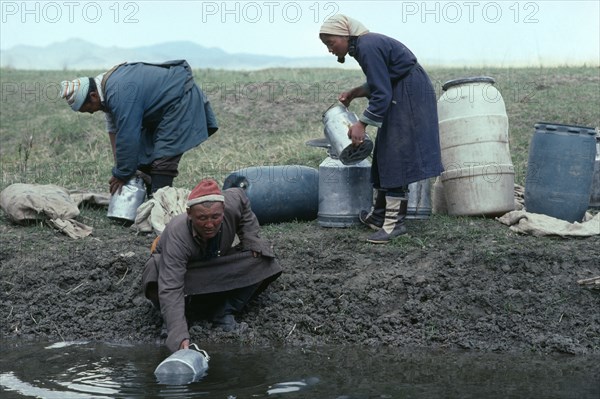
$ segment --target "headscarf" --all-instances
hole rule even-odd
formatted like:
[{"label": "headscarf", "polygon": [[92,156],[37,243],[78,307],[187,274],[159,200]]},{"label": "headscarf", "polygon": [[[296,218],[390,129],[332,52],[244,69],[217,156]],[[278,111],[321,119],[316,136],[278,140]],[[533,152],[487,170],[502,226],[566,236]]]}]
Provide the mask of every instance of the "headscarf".
[{"label": "headscarf", "polygon": [[71,81],[61,81],[61,97],[66,99],[68,104],[70,105],[73,111],[78,111],[84,103],[89,91],[89,77],[81,77]]},{"label": "headscarf", "polygon": [[354,19],[341,14],[336,14],[325,21],[322,25],[319,34],[327,34],[341,36],[360,36],[369,32],[369,30],[360,22]]},{"label": "headscarf", "polygon": [[[354,19],[341,14],[336,14],[325,21],[321,27],[319,34],[324,34],[340,36],[350,36],[349,49],[349,53],[352,57],[355,47],[356,37],[363,35],[370,31],[360,22]],[[342,56],[338,58],[338,63],[344,63],[346,57]]]}]

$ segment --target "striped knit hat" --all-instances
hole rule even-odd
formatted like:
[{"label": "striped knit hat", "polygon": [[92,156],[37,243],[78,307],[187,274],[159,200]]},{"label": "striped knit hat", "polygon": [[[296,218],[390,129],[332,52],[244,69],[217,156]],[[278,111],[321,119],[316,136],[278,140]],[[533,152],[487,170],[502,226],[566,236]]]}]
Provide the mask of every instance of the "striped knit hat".
[{"label": "striped knit hat", "polygon": [[70,105],[73,111],[79,111],[81,107],[84,103],[89,91],[89,77],[81,77],[71,81],[61,81],[61,97],[66,99],[68,104]]},{"label": "striped knit hat", "polygon": [[189,208],[197,204],[210,201],[217,202],[224,202],[224,198],[218,185],[216,181],[212,179],[204,179],[192,190],[188,197],[187,206]]}]

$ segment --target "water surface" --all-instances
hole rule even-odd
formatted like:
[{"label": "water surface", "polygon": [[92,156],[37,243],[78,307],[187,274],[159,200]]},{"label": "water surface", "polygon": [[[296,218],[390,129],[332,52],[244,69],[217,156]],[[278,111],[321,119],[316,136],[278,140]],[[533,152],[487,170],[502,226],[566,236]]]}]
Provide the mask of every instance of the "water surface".
[{"label": "water surface", "polygon": [[199,381],[181,385],[160,384],[153,372],[157,365],[169,355],[166,348],[152,345],[129,346],[106,343],[66,342],[61,343],[5,341],[0,346],[0,395],[3,399],[32,397],[65,399],[78,398],[216,398],[231,399],[254,398],[331,398],[335,399],[416,398],[556,398],[600,399],[600,356],[553,355],[549,356],[446,351],[441,352],[400,350],[387,348],[342,347],[306,348],[250,348],[238,346],[199,346],[210,354],[209,370]]}]

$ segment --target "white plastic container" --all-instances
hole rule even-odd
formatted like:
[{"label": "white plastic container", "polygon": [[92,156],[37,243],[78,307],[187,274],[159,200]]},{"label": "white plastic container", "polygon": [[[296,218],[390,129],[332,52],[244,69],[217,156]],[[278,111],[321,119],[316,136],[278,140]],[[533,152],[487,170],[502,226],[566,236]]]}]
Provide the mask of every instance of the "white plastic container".
[{"label": "white plastic container", "polygon": [[508,126],[508,119],[503,98],[494,86],[495,80],[489,77],[474,77],[449,81],[443,85],[444,92],[438,101],[438,113],[440,133],[441,156],[445,171],[440,176],[444,191],[448,215],[470,215],[489,216],[503,214],[514,209],[514,170],[509,149]]},{"label": "white plastic container", "polygon": [[514,169],[512,163],[503,165],[490,165],[449,170],[442,172],[441,177],[447,214],[454,216],[500,216],[514,209]]},{"label": "white plastic container", "polygon": [[454,169],[475,166],[481,166],[492,163],[501,164],[508,164],[512,163],[509,149],[508,120],[504,101],[500,93],[494,86],[495,80],[489,77],[474,77],[447,81],[443,86],[444,92],[438,101],[438,114],[440,133],[440,141],[442,162],[445,169]]},{"label": "white plastic container", "polygon": [[438,214],[447,215],[447,209],[445,195],[442,181],[441,180],[441,176],[438,176],[435,181],[433,185],[432,194],[432,214]]}]

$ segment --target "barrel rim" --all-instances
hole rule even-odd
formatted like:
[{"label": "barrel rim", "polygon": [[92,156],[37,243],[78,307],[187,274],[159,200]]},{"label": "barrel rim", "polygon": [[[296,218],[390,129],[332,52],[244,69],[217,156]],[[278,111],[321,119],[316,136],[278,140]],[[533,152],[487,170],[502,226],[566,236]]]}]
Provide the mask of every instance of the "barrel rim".
[{"label": "barrel rim", "polygon": [[[597,135],[597,132],[595,128],[588,126],[576,125],[556,123],[546,122],[538,122],[534,124],[534,130],[543,130],[541,129],[547,130],[563,132],[578,133],[586,133],[592,135]],[[555,129],[548,129],[548,127],[555,127]]]},{"label": "barrel rim", "polygon": [[444,83],[442,88],[445,92],[449,88],[454,86],[472,83],[488,83],[495,84],[495,79],[491,77],[487,76],[478,76],[476,77],[471,77],[461,78],[450,80]]}]

